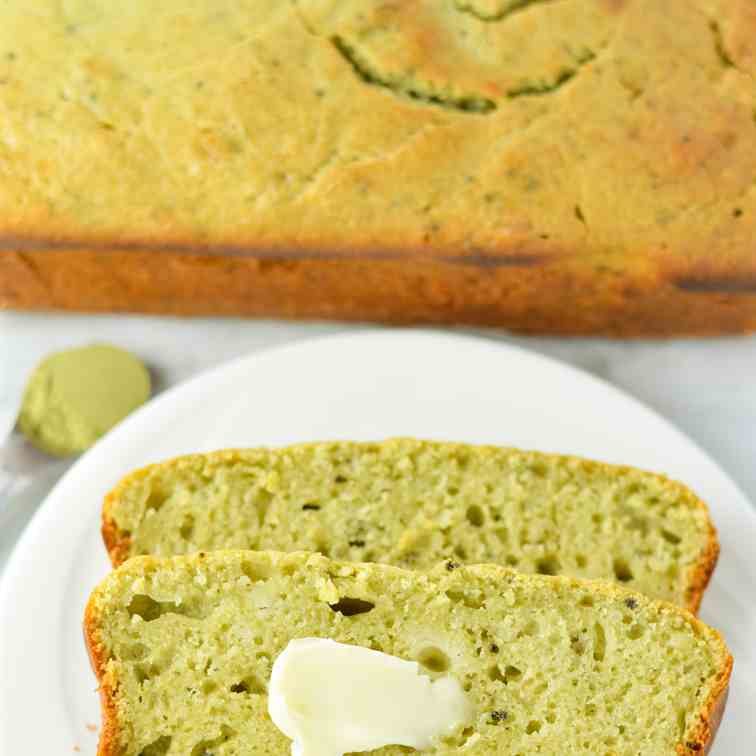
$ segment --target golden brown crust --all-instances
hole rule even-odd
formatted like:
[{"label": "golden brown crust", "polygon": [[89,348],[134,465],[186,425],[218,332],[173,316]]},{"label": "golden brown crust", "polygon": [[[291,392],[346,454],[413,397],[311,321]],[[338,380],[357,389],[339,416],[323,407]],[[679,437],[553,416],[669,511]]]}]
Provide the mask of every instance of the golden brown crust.
[{"label": "golden brown crust", "polygon": [[105,499],[102,512],[101,534],[112,565],[117,567],[128,559],[130,555],[131,538],[129,534],[119,529],[111,513],[111,509],[113,502],[118,495],[120,486],[108,493]]},{"label": "golden brown crust", "polygon": [[690,732],[686,734],[684,742],[677,746],[677,752],[683,756],[694,756],[702,753],[708,754],[713,744],[724,714],[729,693],[729,682],[733,665],[733,657],[728,654],[725,665],[720,672],[716,685],[704,707],[700,717]]},{"label": "golden brown crust", "polygon": [[101,717],[102,721],[98,749],[98,756],[119,756],[119,730],[115,697],[115,683],[106,672],[107,656],[106,651],[99,639],[97,615],[95,604],[96,591],[90,599],[85,609],[83,628],[85,644],[87,649],[91,665],[99,684],[99,693],[101,705]]},{"label": "golden brown crust", "polygon": [[708,717],[709,727],[709,734],[708,741],[705,747],[705,753],[708,753],[713,745],[724,715],[729,694],[729,678],[731,674],[733,663],[732,657],[730,657],[728,670],[724,688],[717,697],[712,699]]},{"label": "golden brown crust", "polygon": [[[103,504],[101,533],[112,564],[116,568],[132,557],[130,533],[119,528],[113,515],[113,509],[122,493],[137,481],[150,476],[151,472],[159,467],[180,465],[182,461],[200,457],[208,462],[208,468],[221,463],[233,464],[244,459],[245,449],[226,449],[203,454],[180,456],[133,471],[122,478],[106,496]],[[709,539],[697,562],[689,569],[685,609],[697,615],[706,588],[716,566],[720,549],[716,530],[710,519],[707,505],[684,485],[663,475],[644,471],[644,474],[654,478],[662,485],[676,488],[680,497],[693,509],[699,509],[705,513],[708,521]],[[584,468],[611,469],[617,476],[638,470],[629,466],[611,465],[574,456],[536,452],[545,459],[559,459],[568,464],[576,464]],[[294,446],[316,446],[319,442],[310,442]],[[382,443],[402,442],[402,439],[390,439]],[[525,451],[523,453],[530,454],[534,452]]]},{"label": "golden brown crust", "polygon": [[706,547],[698,563],[691,568],[689,577],[690,585],[687,593],[688,601],[687,609],[697,615],[705,591],[717,564],[720,551],[720,547],[716,529],[710,521],[709,526],[709,539]]},{"label": "golden brown crust", "polygon": [[29,248],[22,251],[0,250],[0,308],[35,310],[53,309],[98,312],[118,311],[182,315],[232,315],[372,321],[397,324],[462,324],[496,326],[527,334],[603,335],[622,338],[734,334],[756,331],[756,273],[740,268],[688,276],[671,271],[618,275],[614,270],[594,270],[588,260],[580,267],[570,259],[519,255],[515,248],[510,253],[428,257],[415,250],[382,254],[356,251],[347,255],[316,255],[306,250],[270,255],[250,247],[213,255],[196,248],[187,252],[163,250],[157,245],[139,250]]}]

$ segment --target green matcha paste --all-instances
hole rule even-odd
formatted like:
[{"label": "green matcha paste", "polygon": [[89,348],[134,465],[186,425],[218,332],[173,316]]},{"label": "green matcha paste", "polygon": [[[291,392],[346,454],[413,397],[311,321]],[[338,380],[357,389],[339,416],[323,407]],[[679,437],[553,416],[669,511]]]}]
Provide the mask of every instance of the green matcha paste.
[{"label": "green matcha paste", "polygon": [[66,456],[82,452],[131,412],[146,401],[150,394],[150,377],[146,368],[136,357],[121,349],[107,345],[93,345],[52,354],[39,364],[30,379],[24,394],[19,420],[19,428],[36,447],[58,456]]}]

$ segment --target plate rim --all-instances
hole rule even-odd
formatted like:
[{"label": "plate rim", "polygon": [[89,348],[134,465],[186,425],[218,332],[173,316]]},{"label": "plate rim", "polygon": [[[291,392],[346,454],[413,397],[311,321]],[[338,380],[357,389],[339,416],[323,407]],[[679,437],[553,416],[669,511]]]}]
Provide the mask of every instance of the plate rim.
[{"label": "plate rim", "polygon": [[[217,380],[226,373],[231,374],[261,359],[271,359],[282,353],[317,348],[325,342],[363,342],[367,339],[394,340],[430,339],[437,342],[475,344],[503,357],[508,353],[537,365],[545,365],[548,369],[565,371],[589,386],[597,386],[613,400],[618,400],[664,426],[680,443],[708,463],[709,468],[718,475],[718,484],[727,488],[732,494],[729,504],[734,505],[739,515],[746,514],[750,530],[756,531],[756,513],[747,495],[718,461],[668,418],[636,397],[605,379],[576,366],[517,344],[499,341],[484,334],[468,334],[429,328],[396,329],[374,327],[312,337],[304,336],[285,343],[245,353],[206,370],[161,392],[133,413],[77,460],[42,501],[12,549],[0,582],[0,661],[6,638],[13,636],[8,629],[9,599],[19,580],[25,578],[23,569],[27,553],[54,522],[54,505],[57,498],[65,493],[68,481],[75,479],[80,469],[88,467],[101,451],[111,445],[118,445],[133,435],[132,427],[137,429],[143,418],[183,400],[185,395],[203,385]],[[5,718],[0,711],[0,745],[4,744],[3,722]],[[0,683],[0,694],[5,686]]]}]

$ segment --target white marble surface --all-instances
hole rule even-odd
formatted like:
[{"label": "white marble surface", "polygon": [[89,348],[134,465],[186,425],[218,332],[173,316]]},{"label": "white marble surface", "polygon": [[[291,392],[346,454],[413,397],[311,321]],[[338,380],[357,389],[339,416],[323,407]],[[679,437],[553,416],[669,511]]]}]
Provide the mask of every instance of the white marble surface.
[{"label": "white marble surface", "polygon": [[[745,491],[752,502],[756,497],[756,338],[691,341],[622,343],[599,340],[561,340],[516,338],[498,331],[475,332],[492,339],[517,344],[576,365],[613,383],[665,415],[709,452]],[[158,392],[233,357],[284,343],[347,330],[353,326],[217,319],[173,319],[124,316],[76,316],[0,313],[0,435],[12,425],[20,393],[31,369],[44,356],[54,350],[103,340],[129,349],[146,361],[153,373]],[[57,469],[40,478],[24,497],[25,510],[0,531],[0,573],[20,533],[54,481]]]}]

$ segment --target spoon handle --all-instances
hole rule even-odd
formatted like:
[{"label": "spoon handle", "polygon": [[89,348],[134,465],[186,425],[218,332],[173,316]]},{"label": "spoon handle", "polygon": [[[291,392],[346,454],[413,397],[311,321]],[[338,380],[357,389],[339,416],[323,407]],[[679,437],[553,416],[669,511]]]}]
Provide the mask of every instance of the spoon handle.
[{"label": "spoon handle", "polygon": [[23,495],[32,484],[42,479],[52,481],[54,477],[61,474],[68,465],[68,461],[55,459],[35,448],[18,432],[11,432],[0,446],[0,529],[12,517],[23,508],[39,502],[30,502],[28,497]]}]

